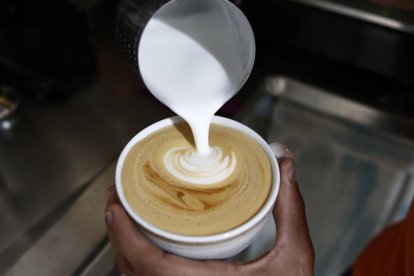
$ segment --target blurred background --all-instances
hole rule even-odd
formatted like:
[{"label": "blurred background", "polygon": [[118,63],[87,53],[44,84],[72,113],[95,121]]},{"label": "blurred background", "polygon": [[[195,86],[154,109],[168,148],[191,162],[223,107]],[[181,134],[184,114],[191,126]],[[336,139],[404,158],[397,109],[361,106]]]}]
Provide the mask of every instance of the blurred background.
[{"label": "blurred background", "polygon": [[[340,275],[348,269],[369,240],[388,225],[404,218],[414,193],[414,2],[409,0],[270,0],[258,1],[235,1],[250,20],[256,36],[257,56],[255,67],[245,87],[219,111],[219,115],[233,118],[250,126],[269,141],[281,140],[291,147],[298,166],[298,178],[306,205],[311,234],[316,252],[316,275]],[[107,187],[114,183],[114,169],[119,153],[132,136],[148,125],[173,114],[148,92],[138,76],[128,64],[115,37],[115,16],[118,0],[2,0],[0,4],[0,275],[118,275],[106,236],[103,214]],[[253,256],[267,249],[272,240],[265,230],[252,247],[243,252],[244,256]]]}]

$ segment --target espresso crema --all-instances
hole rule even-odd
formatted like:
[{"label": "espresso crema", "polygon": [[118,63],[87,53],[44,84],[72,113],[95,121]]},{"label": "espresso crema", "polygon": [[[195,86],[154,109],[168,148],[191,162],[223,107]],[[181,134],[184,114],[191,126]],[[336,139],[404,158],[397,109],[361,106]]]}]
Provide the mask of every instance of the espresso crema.
[{"label": "espresso crema", "polygon": [[195,156],[195,148],[191,131],[186,123],[179,123],[172,126],[166,127],[150,135],[138,143],[131,149],[126,158],[122,170],[122,181],[125,197],[132,209],[148,222],[162,229],[173,233],[193,236],[217,234],[231,229],[238,226],[249,219],[258,212],[265,202],[270,191],[272,178],[270,161],[261,147],[252,139],[237,130],[215,124],[210,125],[209,139],[211,150],[209,155],[202,158]]}]

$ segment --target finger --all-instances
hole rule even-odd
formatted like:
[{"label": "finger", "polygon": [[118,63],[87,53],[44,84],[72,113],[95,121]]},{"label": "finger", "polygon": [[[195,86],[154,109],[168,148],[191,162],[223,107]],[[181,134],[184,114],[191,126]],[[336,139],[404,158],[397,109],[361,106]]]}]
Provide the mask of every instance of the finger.
[{"label": "finger", "polygon": [[276,245],[291,243],[304,244],[308,245],[310,242],[310,237],[306,217],[304,201],[300,193],[296,178],[296,169],[294,160],[287,158],[280,162],[280,169],[281,175],[280,188],[278,196],[273,212],[277,227],[277,232]]},{"label": "finger", "polygon": [[106,207],[107,207],[112,204],[117,202],[118,200],[116,194],[116,190],[114,185],[112,185],[108,188],[107,193],[108,193],[107,198],[107,202]]},{"label": "finger", "polygon": [[116,193],[111,188],[108,197],[108,203],[105,211],[105,215],[109,238],[113,249],[123,255],[132,264],[137,261],[142,262],[149,261],[150,257],[152,259],[162,256],[163,252],[146,239],[126,213],[122,206],[116,201]]},{"label": "finger", "polygon": [[186,275],[209,276],[214,275],[219,276],[236,275],[240,275],[237,270],[238,268],[237,264],[225,261],[216,260],[212,260],[200,261],[189,259],[168,253],[167,252],[164,256],[163,264],[167,271],[161,271],[160,275]]},{"label": "finger", "polygon": [[235,265],[226,262],[214,261],[203,261],[201,262],[180,257],[172,254],[164,253],[149,241],[136,227],[117,200],[115,189],[111,187],[108,192],[108,202],[105,214],[109,239],[116,256],[118,266],[124,272],[129,273],[132,271],[139,273],[145,272],[150,275],[156,271],[164,275],[229,275],[227,272],[235,270]]},{"label": "finger", "polygon": [[136,274],[135,271],[135,270],[131,264],[123,255],[119,254],[118,255],[116,251],[115,254],[116,266],[119,271],[126,275],[132,275]]},{"label": "finger", "polygon": [[[126,265],[128,264],[125,257],[123,256],[114,242],[110,239],[110,243],[115,257],[117,267],[120,271],[129,275],[131,274],[130,266]],[[113,185],[108,188],[107,193],[107,201],[105,209],[105,217],[107,223],[107,225],[112,218],[112,214],[109,214],[110,217],[108,217],[108,213],[106,213],[107,209],[108,211],[108,206],[109,206],[114,203],[116,199],[115,190],[115,186]],[[108,230],[108,237],[109,235],[109,228]]]}]

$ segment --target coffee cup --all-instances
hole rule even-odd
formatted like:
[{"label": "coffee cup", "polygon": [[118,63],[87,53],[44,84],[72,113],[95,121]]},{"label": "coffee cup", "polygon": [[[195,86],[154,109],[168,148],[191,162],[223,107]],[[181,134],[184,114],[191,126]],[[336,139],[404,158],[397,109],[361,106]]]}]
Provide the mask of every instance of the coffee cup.
[{"label": "coffee cup", "polygon": [[[270,166],[271,183],[269,191],[266,198],[258,211],[247,220],[237,226],[219,233],[202,235],[188,235],[171,232],[154,225],[147,220],[135,210],[131,206],[127,199],[123,186],[122,179],[122,171],[128,154],[135,145],[152,134],[166,127],[174,125],[184,121],[179,117],[174,117],[162,120],[146,128],[133,137],[123,150],[119,158],[116,169],[116,188],[120,201],[127,212],[141,230],[144,235],[160,248],[165,251],[182,256],[194,259],[226,259],[236,255],[251,244],[268,219],[272,216],[272,210],[278,194],[280,182],[280,176],[279,167],[274,152],[277,148],[277,144],[272,144],[272,149],[263,138],[251,129],[244,125],[233,120],[218,116],[214,116],[212,123],[238,131],[247,136],[257,144],[264,152],[269,162]],[[284,150],[283,145],[278,148]],[[283,151],[278,151],[283,155]]]}]

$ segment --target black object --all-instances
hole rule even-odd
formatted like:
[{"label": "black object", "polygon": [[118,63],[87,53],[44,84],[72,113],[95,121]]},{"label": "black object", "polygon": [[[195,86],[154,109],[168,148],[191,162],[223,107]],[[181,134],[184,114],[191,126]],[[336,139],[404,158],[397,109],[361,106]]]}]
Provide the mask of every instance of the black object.
[{"label": "black object", "polygon": [[414,38],[414,34],[397,30],[347,16],[305,5],[300,1],[285,0],[281,1],[243,1],[242,8],[251,22],[255,34],[257,47],[256,66],[261,66],[266,69],[267,74],[285,75],[383,111],[402,117],[414,118]]},{"label": "black object", "polygon": [[285,45],[293,48],[300,49],[312,54],[327,58],[389,78],[406,86],[414,86],[414,35],[350,17],[304,5],[295,1],[246,1],[244,8],[251,22],[256,34],[258,49],[270,51],[277,45]]},{"label": "black object", "polygon": [[76,90],[90,82],[94,78],[96,71],[96,60],[94,48],[86,35],[76,30],[57,26],[53,27],[37,24],[26,24],[14,24],[0,29],[0,82],[11,85],[19,89],[25,95],[32,99],[41,101],[60,98],[65,95]]},{"label": "black object", "polygon": [[18,8],[18,7],[15,1],[13,0],[1,0],[0,3],[0,26],[2,26],[6,24],[12,20],[15,16],[17,12]]}]

